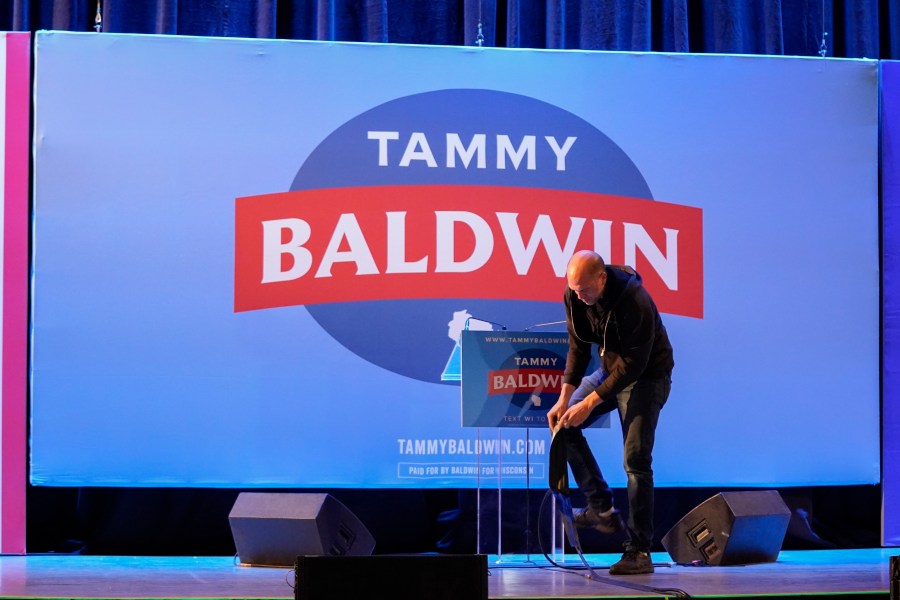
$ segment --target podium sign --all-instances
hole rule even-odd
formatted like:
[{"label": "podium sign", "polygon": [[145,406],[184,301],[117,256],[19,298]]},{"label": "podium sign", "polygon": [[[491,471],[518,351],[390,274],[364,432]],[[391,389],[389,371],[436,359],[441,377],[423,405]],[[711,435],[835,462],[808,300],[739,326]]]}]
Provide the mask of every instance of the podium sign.
[{"label": "podium sign", "polygon": [[[461,333],[461,424],[465,427],[547,427],[546,414],[559,398],[568,350],[568,334],[563,332],[542,333],[498,331],[476,331],[466,330]],[[592,427],[609,427],[609,419],[608,415],[594,423]]]}]

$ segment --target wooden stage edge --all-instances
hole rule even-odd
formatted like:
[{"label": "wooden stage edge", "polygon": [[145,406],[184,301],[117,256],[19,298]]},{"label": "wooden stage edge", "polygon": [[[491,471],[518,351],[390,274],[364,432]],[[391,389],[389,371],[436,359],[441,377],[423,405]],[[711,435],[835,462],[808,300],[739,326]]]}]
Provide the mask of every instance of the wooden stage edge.
[{"label": "wooden stage edge", "polygon": [[[844,550],[782,551],[775,562],[738,566],[692,566],[673,564],[667,552],[654,553],[655,574],[635,576],[610,576],[607,569],[620,555],[592,554],[584,556],[593,573],[593,577],[576,554],[553,558],[552,562],[542,555],[488,555],[488,595],[490,599],[688,597],[806,597],[860,596],[890,598],[889,557],[900,554],[900,547]],[[294,599],[294,568],[251,567],[238,565],[235,557],[144,557],[43,554],[22,556],[0,555],[0,598],[34,599],[81,598],[151,598]],[[437,563],[442,555],[434,554]],[[402,576],[396,585],[403,586]]]}]

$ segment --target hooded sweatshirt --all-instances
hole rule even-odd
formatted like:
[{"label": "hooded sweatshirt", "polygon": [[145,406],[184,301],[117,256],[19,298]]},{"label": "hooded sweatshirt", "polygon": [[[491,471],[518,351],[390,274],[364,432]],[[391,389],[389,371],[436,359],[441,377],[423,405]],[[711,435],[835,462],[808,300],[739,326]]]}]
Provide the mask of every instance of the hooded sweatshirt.
[{"label": "hooded sweatshirt", "polygon": [[643,286],[641,277],[635,270],[628,266],[606,265],[607,280],[602,297],[592,306],[584,304],[568,286],[564,294],[569,340],[569,346],[563,382],[578,386],[585,374],[591,358],[591,347],[596,344],[602,368],[608,374],[594,391],[603,399],[610,399],[636,381],[670,378],[674,364],[672,347],[658,311],[652,298]]}]

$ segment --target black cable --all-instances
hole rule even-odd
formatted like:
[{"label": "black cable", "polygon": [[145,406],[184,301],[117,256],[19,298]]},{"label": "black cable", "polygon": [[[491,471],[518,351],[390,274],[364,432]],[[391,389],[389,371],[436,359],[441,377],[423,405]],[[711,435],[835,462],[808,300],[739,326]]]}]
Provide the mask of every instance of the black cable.
[{"label": "black cable", "polygon": [[546,560],[554,566],[561,569],[574,570],[586,570],[585,566],[574,567],[570,566],[562,565],[554,561],[549,555],[544,545],[541,533],[541,526],[540,526],[542,518],[548,498],[552,496],[552,490],[547,490],[542,500],[538,515],[538,525],[537,530],[538,544]]},{"label": "black cable", "polygon": [[[544,556],[549,563],[556,567],[561,569],[578,571],[585,570],[590,570],[590,566],[579,566],[577,567],[562,565],[553,560],[550,556],[543,542],[541,531],[542,531],[541,524],[548,498],[552,496],[552,490],[547,490],[542,500],[538,515],[538,522],[537,533],[539,546]],[[680,598],[689,599],[693,597],[685,591],[678,588],[658,588],[650,586],[645,586],[607,578],[602,578],[607,582],[618,586],[657,593],[664,596],[674,596]]]}]

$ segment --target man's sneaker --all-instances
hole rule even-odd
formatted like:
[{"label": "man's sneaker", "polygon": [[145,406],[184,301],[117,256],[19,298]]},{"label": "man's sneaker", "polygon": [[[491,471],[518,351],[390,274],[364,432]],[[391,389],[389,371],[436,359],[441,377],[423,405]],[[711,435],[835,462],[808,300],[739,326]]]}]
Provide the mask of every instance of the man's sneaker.
[{"label": "man's sneaker", "polygon": [[624,553],[622,559],[610,567],[609,572],[612,575],[623,575],[646,574],[655,572],[649,552],[645,552],[629,550]]},{"label": "man's sneaker", "polygon": [[618,510],[614,508],[606,513],[588,507],[573,510],[573,520],[576,527],[585,528],[592,528],[606,534],[613,534],[623,529],[624,525],[622,519]]}]

